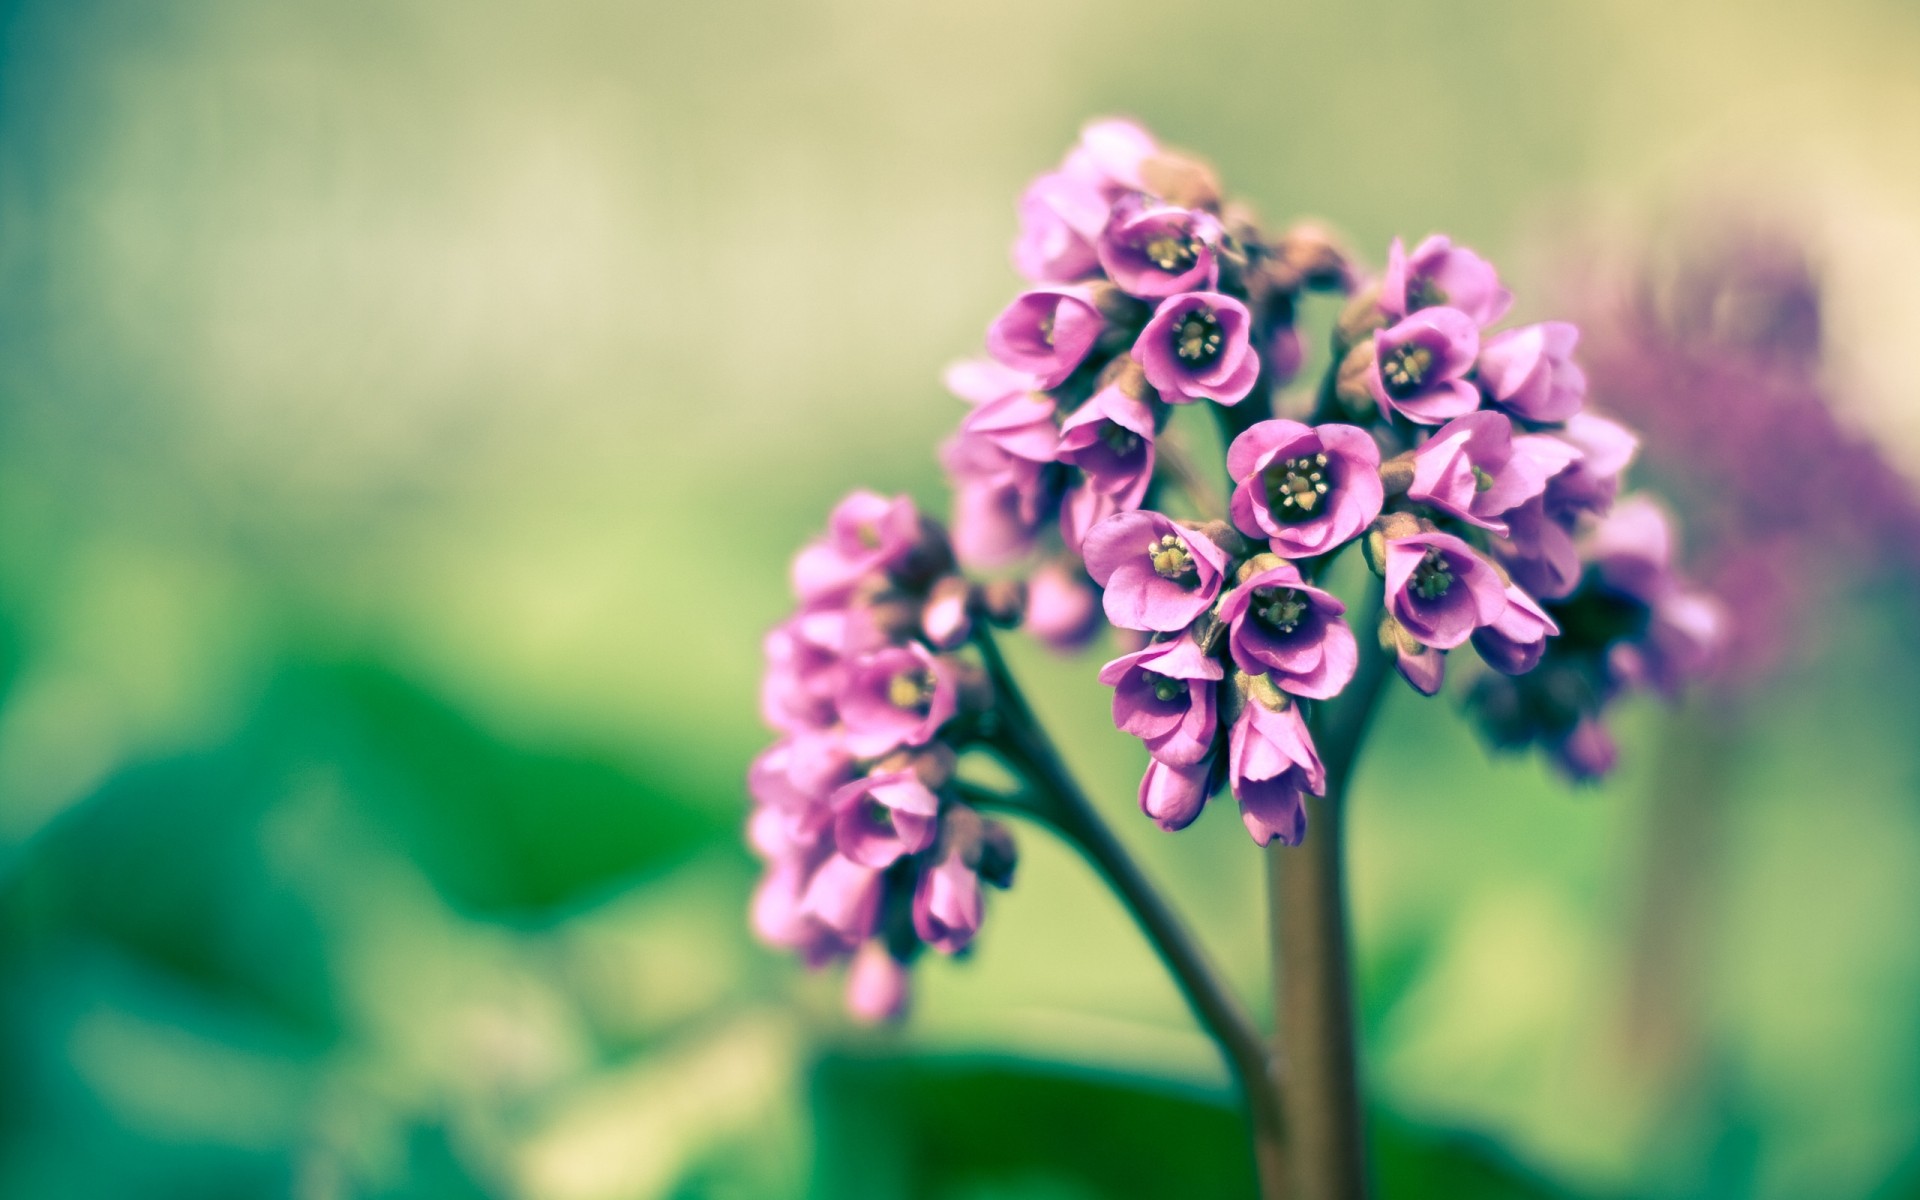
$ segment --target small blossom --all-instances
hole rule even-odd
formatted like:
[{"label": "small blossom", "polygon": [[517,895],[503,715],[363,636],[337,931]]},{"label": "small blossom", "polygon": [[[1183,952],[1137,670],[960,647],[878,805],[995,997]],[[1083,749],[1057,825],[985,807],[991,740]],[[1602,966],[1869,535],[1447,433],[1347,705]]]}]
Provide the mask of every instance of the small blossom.
[{"label": "small blossom", "polygon": [[1024,395],[1038,390],[1037,382],[1032,375],[1003,365],[990,358],[964,360],[950,364],[943,374],[943,382],[951,393],[974,408],[1010,397]]},{"label": "small blossom", "polygon": [[964,579],[957,575],[944,577],[931,591],[921,613],[921,631],[928,643],[937,649],[950,650],[965,642],[972,629],[970,613],[971,589]]},{"label": "small blossom", "polygon": [[1467,641],[1474,629],[1493,623],[1507,608],[1504,585],[1496,572],[1466,542],[1445,533],[1421,533],[1387,541],[1385,575],[1388,611],[1417,642],[1436,649],[1452,649]]},{"label": "small blossom", "polygon": [[806,605],[832,604],[844,598],[861,579],[903,564],[913,552],[922,533],[918,511],[908,497],[887,498],[863,489],[849,494],[832,510],[826,535],[802,549],[793,562],[792,581],[796,593]]},{"label": "small blossom", "polygon": [[1125,509],[1116,497],[1096,487],[1084,478],[1071,486],[1062,499],[1060,517],[1060,530],[1062,539],[1069,553],[1083,554],[1085,538],[1095,526]]},{"label": "small blossom", "polygon": [[1158,299],[1183,293],[1211,291],[1218,283],[1219,269],[1214,250],[1223,232],[1218,219],[1205,212],[1170,206],[1149,206],[1124,202],[1116,207],[1096,246],[1101,265],[1114,283],[1127,293],[1141,298]]},{"label": "small blossom", "polygon": [[1210,753],[1198,763],[1183,766],[1152,759],[1143,776],[1138,796],[1141,809],[1164,831],[1174,832],[1184,828],[1197,818],[1217,784],[1214,780],[1218,757],[1216,753]]},{"label": "small blossom", "polygon": [[1142,739],[1153,758],[1175,765],[1190,766],[1203,760],[1211,750],[1216,724],[1215,683],[1224,676],[1220,663],[1203,652],[1189,634],[1172,641],[1156,643],[1107,663],[1098,675],[1101,683],[1116,689],[1111,707],[1116,728]]},{"label": "small blossom", "polygon": [[1589,716],[1580,719],[1566,736],[1549,748],[1555,760],[1575,781],[1588,781],[1598,779],[1611,772],[1618,759],[1617,745],[1606,727],[1597,717]]},{"label": "small blossom", "polygon": [[1049,560],[1036,569],[1028,581],[1027,598],[1023,628],[1056,651],[1068,652],[1082,648],[1099,629],[1101,613],[1099,591],[1077,563]]},{"label": "small blossom", "polygon": [[1417,642],[1395,646],[1395,667],[1404,680],[1422,694],[1428,696],[1437,695],[1444,684],[1446,652],[1423,645]]},{"label": "small blossom", "polygon": [[1500,332],[1485,341],[1478,360],[1477,379],[1489,399],[1521,419],[1541,423],[1565,422],[1581,410],[1587,391],[1587,375],[1571,358],[1579,339],[1579,328],[1564,322],[1548,322]]},{"label": "small blossom", "polygon": [[868,941],[855,953],[849,972],[846,991],[846,1002],[849,1012],[858,1020],[867,1024],[880,1024],[899,1020],[905,1014],[909,997],[909,974],[907,968],[894,957],[880,941]]},{"label": "small blossom", "polygon": [[1549,509],[1569,519],[1575,513],[1604,513],[1611,505],[1619,489],[1620,478],[1638,453],[1639,439],[1618,422],[1584,411],[1571,417],[1556,435],[1580,452],[1578,459],[1552,479],[1547,496]]},{"label": "small blossom", "polygon": [[1277,688],[1292,695],[1323,700],[1339,693],[1353,676],[1358,662],[1357,642],[1341,616],[1345,605],[1330,593],[1306,584],[1293,564],[1284,561],[1248,576],[1222,600],[1216,615],[1230,626],[1228,647],[1235,664],[1248,675],[1266,673]]},{"label": "small blossom", "polygon": [[843,786],[833,794],[834,842],[842,854],[865,867],[885,868],[901,857],[922,851],[933,843],[940,800],[910,769],[876,773]]},{"label": "small blossom", "polygon": [[981,925],[983,907],[979,875],[958,853],[950,853],[921,876],[913,899],[913,917],[916,934],[927,944],[944,953],[953,954],[965,948]]},{"label": "small blossom", "polygon": [[883,887],[883,872],[837,853],[830,856],[816,869],[807,883],[800,902],[800,913],[834,933],[850,948],[874,933]]},{"label": "small blossom", "polygon": [[1260,371],[1259,358],[1250,345],[1251,315],[1240,301],[1216,292],[1188,292],[1163,301],[1134,344],[1131,353],[1163,400],[1177,404],[1209,399],[1224,405],[1235,405],[1251,391]]},{"label": "small blossom", "polygon": [[1144,170],[1147,162],[1161,152],[1156,140],[1137,123],[1119,118],[1105,118],[1083,125],[1079,141],[1068,153],[1062,167],[1063,174],[1098,188],[1111,202],[1127,192],[1148,190]]},{"label": "small blossom", "polygon": [[957,687],[950,662],[917,643],[883,649],[860,660],[852,667],[838,705],[850,751],[870,759],[903,745],[926,745],[957,709]]},{"label": "small blossom", "polygon": [[1275,710],[1257,695],[1250,695],[1230,732],[1229,780],[1248,832],[1256,843],[1264,846],[1276,838],[1288,845],[1298,844],[1305,832],[1305,814],[1302,793],[1324,794],[1326,776],[1296,704],[1287,703]]},{"label": "small blossom", "polygon": [[1052,172],[1036,178],[1021,196],[1018,207],[1020,231],[1013,249],[1013,263],[1022,276],[1037,283],[1070,283],[1094,274],[1099,268],[1094,244],[1109,215],[1110,203],[1095,183],[1063,172]]},{"label": "small blossom", "polygon": [[1414,473],[1407,497],[1504,537],[1508,526],[1497,517],[1545,491],[1549,479],[1577,458],[1580,452],[1561,439],[1543,435],[1513,436],[1511,420],[1499,412],[1479,411],[1459,417],[1440,429],[1413,454]]},{"label": "small blossom", "polygon": [[1031,393],[1016,393],[988,401],[974,408],[961,423],[962,435],[984,439],[1011,456],[1038,463],[1052,462],[1059,436],[1054,403],[1044,396]]},{"label": "small blossom", "polygon": [[1291,558],[1312,557],[1326,552],[1356,537],[1380,511],[1384,496],[1378,473],[1380,458],[1377,445],[1361,428],[1331,423],[1312,427],[1288,419],[1258,422],[1234,439],[1228,451],[1227,467],[1236,484],[1229,508],[1234,525],[1247,536],[1269,538],[1274,554]]},{"label": "small blossom", "polygon": [[1013,456],[990,440],[961,433],[945,442],[940,457],[955,487],[952,539],[954,553],[963,564],[982,569],[1004,566],[1031,551],[1036,533],[1057,498],[1058,477],[1041,463]]},{"label": "small blossom", "polygon": [[1125,629],[1172,632],[1183,628],[1211,606],[1220,591],[1227,560],[1225,552],[1207,536],[1177,525],[1158,513],[1136,510],[1116,514],[1090,530],[1083,546],[1089,575],[1104,588],[1103,607],[1111,623]]},{"label": "small blossom", "polygon": [[988,353],[1005,366],[1031,374],[1040,389],[1057,388],[1084,361],[1105,326],[1105,320],[1085,288],[1055,287],[1031,289],[1017,297],[988,328],[987,341]]},{"label": "small blossom", "polygon": [[1442,306],[1461,311],[1482,328],[1500,320],[1511,305],[1512,296],[1500,283],[1494,268],[1470,249],[1454,246],[1448,237],[1434,234],[1423,241],[1409,256],[1398,237],[1391,243],[1379,301],[1381,309],[1393,318],[1403,318],[1421,310]]},{"label": "small blossom", "polygon": [[831,795],[852,777],[854,761],[841,736],[831,732],[789,734],[754,758],[748,773],[748,790],[758,804],[794,815],[825,805]]},{"label": "small blossom", "polygon": [[1366,383],[1384,418],[1396,412],[1418,424],[1437,424],[1476,410],[1481,402],[1478,389],[1467,379],[1479,349],[1479,329],[1468,315],[1452,307],[1425,308],[1374,334],[1374,361],[1367,374]]},{"label": "small blossom", "polygon": [[1510,584],[1505,590],[1507,605],[1502,614],[1491,623],[1472,632],[1472,643],[1487,665],[1505,674],[1518,675],[1531,671],[1541,658],[1548,638],[1559,635],[1559,627],[1538,603],[1521,588]]},{"label": "small blossom", "polygon": [[1131,395],[1117,383],[1101,389],[1061,424],[1057,445],[1057,460],[1079,467],[1092,488],[1113,497],[1120,508],[1138,508],[1151,482],[1155,458],[1155,422],[1153,410],[1146,402]]}]

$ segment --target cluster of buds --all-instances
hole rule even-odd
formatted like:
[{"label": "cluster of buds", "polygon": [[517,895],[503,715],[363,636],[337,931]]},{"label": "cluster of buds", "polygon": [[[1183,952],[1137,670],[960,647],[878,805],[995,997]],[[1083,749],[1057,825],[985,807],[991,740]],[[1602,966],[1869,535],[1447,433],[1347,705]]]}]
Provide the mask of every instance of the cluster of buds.
[{"label": "cluster of buds", "polygon": [[973,588],[958,576],[944,530],[919,514],[910,499],[861,491],[849,495],[833,511],[826,535],[801,550],[791,572],[799,611],[766,636],[761,711],[780,738],[751,765],[749,840],[768,865],[752,906],[755,928],[766,941],[796,951],[812,966],[852,958],[847,1001],[854,1014],[874,1021],[899,1015],[907,1001],[907,965],[927,946],[951,955],[965,950],[981,923],[982,884],[1009,885],[1016,857],[1008,831],[952,797],[955,755],[992,706],[991,690],[978,665],[961,652],[974,622],[1018,610],[1017,587]]}]

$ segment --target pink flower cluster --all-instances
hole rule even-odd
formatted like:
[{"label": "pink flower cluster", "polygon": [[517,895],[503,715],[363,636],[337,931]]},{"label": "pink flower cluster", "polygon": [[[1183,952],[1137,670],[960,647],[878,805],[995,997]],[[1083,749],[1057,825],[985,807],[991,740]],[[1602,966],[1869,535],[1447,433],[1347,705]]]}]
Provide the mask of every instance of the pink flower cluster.
[{"label": "pink flower cluster", "polygon": [[752,906],[755,928],[768,942],[797,951],[813,966],[853,956],[847,1002],[856,1015],[879,1020],[899,1014],[907,999],[906,966],[926,945],[950,954],[964,950],[982,921],[981,883],[1010,884],[1015,852],[1006,831],[950,796],[955,746],[991,700],[978,667],[954,652],[995,601],[954,574],[952,554],[942,529],[919,514],[910,500],[860,491],[847,496],[832,513],[826,535],[801,550],[792,570],[799,611],[766,636],[761,711],[780,738],[753,761],[747,782],[755,803],[748,838],[768,866]]}]

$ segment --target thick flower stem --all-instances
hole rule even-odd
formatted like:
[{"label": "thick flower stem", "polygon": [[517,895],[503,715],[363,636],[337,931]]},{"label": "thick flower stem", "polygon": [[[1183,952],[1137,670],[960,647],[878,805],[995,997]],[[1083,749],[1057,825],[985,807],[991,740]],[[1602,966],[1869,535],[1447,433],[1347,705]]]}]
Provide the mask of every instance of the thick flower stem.
[{"label": "thick flower stem", "polygon": [[1363,634],[1357,675],[1340,696],[1318,707],[1308,722],[1327,773],[1326,796],[1311,806],[1308,834],[1299,847],[1272,846],[1268,853],[1270,921],[1275,967],[1275,1003],[1279,1026],[1282,1106],[1288,1132],[1298,1200],[1356,1200],[1366,1195],[1366,1167],[1343,867],[1344,792],[1387,671],[1387,658],[1374,639]]},{"label": "thick flower stem", "polygon": [[1219,1045],[1240,1090],[1248,1112],[1262,1200],[1283,1200],[1288,1194],[1282,1118],[1268,1048],[1236,997],[1223,985],[1199,945],[1097,813],[1031,711],[991,637],[984,630],[975,636],[993,682],[1002,726],[989,742],[1025,781],[1029,792],[1017,798],[997,798],[981,789],[965,788],[971,800],[1014,807],[1048,824],[1075,846],[1121,899],[1166,966],[1204,1029]]}]

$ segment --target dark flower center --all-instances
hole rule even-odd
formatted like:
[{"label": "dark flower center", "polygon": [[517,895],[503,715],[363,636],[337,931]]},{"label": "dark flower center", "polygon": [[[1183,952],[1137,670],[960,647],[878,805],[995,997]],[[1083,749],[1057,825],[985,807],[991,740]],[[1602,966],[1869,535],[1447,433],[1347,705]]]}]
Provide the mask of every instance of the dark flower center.
[{"label": "dark flower center", "polygon": [[1391,351],[1381,363],[1382,375],[1388,390],[1397,396],[1403,396],[1418,389],[1424,381],[1434,362],[1432,350],[1417,344],[1408,344]]},{"label": "dark flower center", "polygon": [[928,710],[935,690],[935,682],[931,673],[923,669],[915,668],[894,675],[888,682],[887,695],[888,702],[894,707],[924,715]]},{"label": "dark flower center", "polygon": [[1406,310],[1410,313],[1417,310],[1446,304],[1448,297],[1432,278],[1416,276],[1406,282]]},{"label": "dark flower center", "polygon": [[1291,634],[1310,608],[1306,597],[1296,589],[1262,587],[1254,591],[1251,611],[1256,618],[1278,634]]},{"label": "dark flower center", "polygon": [[1331,483],[1328,472],[1328,456],[1323,452],[1289,459],[1269,467],[1264,475],[1269,511],[1279,520],[1289,523],[1304,522],[1318,515],[1324,510]]},{"label": "dark flower center", "polygon": [[1143,671],[1156,699],[1163,703],[1168,703],[1184,698],[1188,691],[1186,681],[1162,675],[1149,671]]},{"label": "dark flower center", "polygon": [[1196,240],[1168,230],[1149,239],[1138,248],[1145,258],[1163,271],[1177,273],[1187,270],[1196,262],[1199,247]]},{"label": "dark flower center", "polygon": [[1125,427],[1108,421],[1102,425],[1099,436],[1102,440],[1116,455],[1124,457],[1133,453],[1141,445],[1139,436]]},{"label": "dark flower center", "polygon": [[1410,581],[1410,587],[1420,598],[1430,601],[1444,597],[1450,589],[1454,578],[1447,560],[1438,548],[1428,547],[1413,572]]},{"label": "dark flower center", "polygon": [[870,798],[867,803],[867,815],[870,822],[877,828],[890,831],[892,827],[892,810],[886,805]]},{"label": "dark flower center", "polygon": [[1148,543],[1147,550],[1155,572],[1163,578],[1184,584],[1190,584],[1197,581],[1197,567],[1186,543],[1178,535],[1168,534]]},{"label": "dark flower center", "polygon": [[1186,314],[1174,328],[1173,342],[1176,353],[1180,358],[1195,366],[1203,365],[1212,361],[1219,355],[1223,342],[1218,319],[1210,309],[1196,309]]}]

